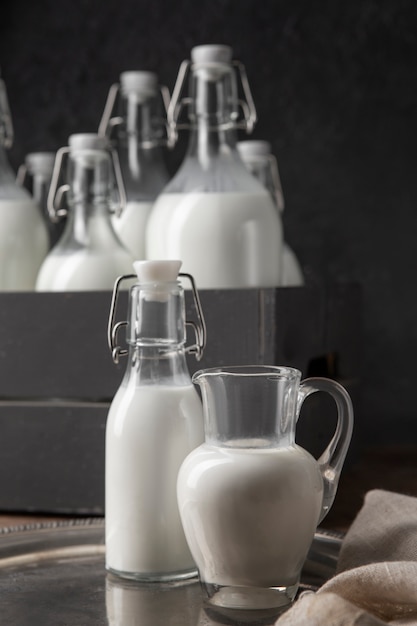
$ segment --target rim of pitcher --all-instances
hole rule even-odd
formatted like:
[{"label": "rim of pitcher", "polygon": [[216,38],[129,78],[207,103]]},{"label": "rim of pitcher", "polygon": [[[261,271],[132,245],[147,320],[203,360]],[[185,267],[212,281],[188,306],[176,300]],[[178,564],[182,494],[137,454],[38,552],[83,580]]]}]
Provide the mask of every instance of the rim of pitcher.
[{"label": "rim of pitcher", "polygon": [[201,369],[195,372],[192,377],[192,381],[196,382],[198,378],[205,376],[210,376],[219,375],[235,377],[255,376],[264,377],[285,377],[291,380],[295,380],[301,378],[301,371],[296,368],[285,366],[261,365],[236,365],[234,366],[224,366],[211,368]]}]

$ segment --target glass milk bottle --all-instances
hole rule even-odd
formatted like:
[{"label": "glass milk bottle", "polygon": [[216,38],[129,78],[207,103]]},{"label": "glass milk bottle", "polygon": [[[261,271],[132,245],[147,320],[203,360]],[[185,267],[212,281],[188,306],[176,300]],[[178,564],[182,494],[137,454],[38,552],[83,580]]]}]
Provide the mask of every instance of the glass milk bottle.
[{"label": "glass milk bottle", "polygon": [[[112,225],[110,214],[113,205],[114,177],[118,182],[119,204],[124,205],[122,182],[117,169],[117,160],[113,163],[116,167],[113,171],[111,157],[106,140],[95,134],[76,134],[69,137],[69,147],[60,149],[57,154],[51,186],[48,198],[48,206],[52,220],[59,220],[61,215],[67,216],[64,232],[59,240],[49,253],[42,265],[36,283],[36,291],[66,291],[103,290],[112,289],[116,277],[130,270],[133,259],[116,234]],[[57,183],[61,172],[62,158],[68,154],[68,160],[65,184],[57,188]],[[65,194],[68,208],[62,208],[62,201]]]},{"label": "glass milk bottle", "polygon": [[39,268],[49,249],[49,242],[47,228],[41,214],[40,210],[27,191],[16,182],[15,175],[10,166],[6,154],[6,149],[12,145],[13,137],[13,130],[4,82],[0,79],[0,291],[11,291],[34,290],[36,279]]},{"label": "glass milk bottle", "polygon": [[[285,205],[281,182],[276,158],[271,152],[271,147],[268,141],[254,140],[239,141],[237,145],[241,157],[250,172],[268,189],[279,212],[282,213]],[[304,283],[303,273],[299,262],[294,252],[288,244],[284,240],[282,252],[282,286],[302,286]]]},{"label": "glass milk bottle", "polygon": [[[172,135],[185,126],[191,130],[187,155],[177,173],[157,199],[149,217],[146,244],[148,258],[181,258],[185,270],[193,274],[200,288],[210,289],[276,286],[280,284],[282,239],[281,221],[268,192],[247,170],[236,149],[237,128],[251,129],[256,119],[256,115],[243,66],[232,61],[232,51],[228,46],[208,45],[195,47],[191,53],[191,62],[183,61],[168,111],[168,120]],[[236,71],[238,67],[247,102],[242,103],[246,116],[245,121],[239,120]],[[189,97],[181,100],[182,87],[189,72]],[[188,123],[179,123],[179,113],[184,106],[188,108]]]},{"label": "glass milk bottle", "polygon": [[54,167],[55,157],[55,152],[34,152],[26,155],[24,163],[19,168],[17,176],[17,181],[21,186],[25,186],[30,192],[37,205],[40,209],[48,229],[49,234],[50,246],[54,245],[62,234],[65,223],[63,219],[59,222],[54,222],[50,220],[47,206],[47,200]]},{"label": "glass milk bottle", "polygon": [[[106,541],[106,570],[122,577],[146,581],[158,581],[188,578],[196,575],[196,568],[184,536],[176,498],[176,483],[178,470],[185,457],[204,440],[201,401],[192,383],[186,362],[186,353],[194,353],[199,360],[205,343],[205,326],[197,293],[191,275],[178,274],[181,261],[166,261],[136,261],[134,265],[138,282],[130,289],[128,321],[114,324],[119,286],[124,279],[132,279],[132,275],[121,277],[116,281],[109,320],[109,345],[116,363],[120,355],[128,353],[128,362],[125,375],[110,407],[106,429],[105,507]],[[191,281],[198,318],[198,324],[185,321],[184,290],[177,280],[185,276]],[[116,346],[118,328],[127,326],[126,338],[128,351]],[[196,344],[186,348],[186,325],[190,324],[196,332]]]},{"label": "glass milk bottle", "polygon": [[[120,216],[114,216],[113,224],[120,238],[136,259],[145,259],[145,236],[147,220],[154,201],[168,181],[169,177],[164,160],[164,148],[167,143],[166,118],[166,110],[169,100],[169,93],[166,87],[159,86],[157,74],[145,71],[128,71],[120,74],[120,84],[113,85],[110,90],[99,128],[99,134],[111,137],[119,158],[126,194],[127,204]],[[119,115],[113,116],[117,100],[119,107]]]}]

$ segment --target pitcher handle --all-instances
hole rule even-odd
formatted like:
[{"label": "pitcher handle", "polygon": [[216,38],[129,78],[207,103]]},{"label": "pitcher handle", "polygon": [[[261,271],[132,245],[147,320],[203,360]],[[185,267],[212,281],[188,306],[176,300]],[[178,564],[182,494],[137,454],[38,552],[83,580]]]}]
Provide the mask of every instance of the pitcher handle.
[{"label": "pitcher handle", "polygon": [[337,422],[334,434],[330,442],[318,460],[323,479],[324,488],[322,510],[318,523],[322,521],[329,511],[333,503],[336,493],[339,479],[343,465],[350,443],[353,427],[353,408],[351,399],[346,389],[336,381],[326,378],[311,377],[303,380],[300,385],[299,389],[297,407],[297,421],[299,416],[301,405],[308,396],[318,391],[329,393],[335,401],[337,410]]}]

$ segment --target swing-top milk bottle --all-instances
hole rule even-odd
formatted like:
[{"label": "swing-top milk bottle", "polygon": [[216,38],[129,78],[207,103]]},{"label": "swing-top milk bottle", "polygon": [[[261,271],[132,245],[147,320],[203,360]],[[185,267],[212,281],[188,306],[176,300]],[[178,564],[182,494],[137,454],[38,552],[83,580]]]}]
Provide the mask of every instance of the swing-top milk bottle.
[{"label": "swing-top milk bottle", "polygon": [[[117,166],[117,158],[113,161],[105,139],[95,134],[86,133],[71,135],[69,139],[69,147],[58,149],[48,200],[48,206],[52,220],[59,220],[61,215],[66,216],[65,228],[61,237],[49,253],[42,265],[37,280],[36,287],[37,291],[60,291],[111,290],[117,276],[130,270],[133,258],[118,237],[111,223],[111,211],[115,210],[115,180],[117,184],[119,210],[124,206],[124,195],[120,172]],[[68,157],[66,176],[66,183],[58,187],[63,157]],[[67,207],[62,206],[65,196]]]},{"label": "swing-top milk bottle", "polygon": [[55,161],[55,152],[43,151],[28,153],[25,158],[24,163],[19,167],[16,180],[22,186],[28,189],[37,205],[41,210],[41,213],[46,224],[49,232],[50,247],[56,243],[62,233],[65,222],[63,219],[58,222],[52,221],[49,217],[47,202]]},{"label": "swing-top milk bottle", "polygon": [[[249,170],[268,190],[276,205],[278,211],[282,213],[285,206],[283,191],[276,158],[271,152],[271,146],[269,142],[260,140],[246,140],[238,142],[237,147],[242,159]],[[282,254],[282,286],[302,286],[304,283],[303,273],[299,262],[295,253],[285,240],[284,240]]]},{"label": "swing-top milk bottle", "polygon": [[[281,222],[268,191],[248,172],[236,149],[237,128],[251,130],[256,120],[256,114],[243,66],[232,61],[232,50],[227,46],[209,45],[195,47],[191,53],[191,62],[185,60],[181,66],[168,111],[168,121],[171,134],[184,127],[191,129],[188,151],[179,170],[157,199],[149,217],[146,242],[148,258],[181,258],[185,271],[192,273],[200,289],[263,287],[280,285],[282,238]],[[244,105],[245,119],[240,120],[237,79],[237,68],[246,97]],[[181,99],[182,88],[189,73],[189,97]],[[188,110],[188,122],[180,122],[180,113],[186,106]]]},{"label": "swing-top milk bottle", "polygon": [[118,156],[126,194],[126,206],[121,214],[113,217],[113,225],[120,238],[136,259],[145,259],[145,236],[147,220],[154,201],[169,179],[164,159],[164,153],[167,143],[167,130],[166,109],[169,103],[169,93],[166,87],[159,85],[157,74],[146,71],[127,71],[120,74],[120,83],[111,86],[99,128],[99,134],[110,138]]},{"label": "swing-top milk bottle", "polygon": [[[199,360],[205,344],[205,325],[197,291],[191,275],[178,274],[181,261],[137,261],[133,264],[137,274],[137,283],[130,289],[127,322],[115,322],[118,289],[124,279],[132,280],[132,275],[120,277],[115,284],[109,319],[108,336],[109,346],[116,362],[121,354],[127,354],[128,361],[125,375],[110,407],[106,428],[105,511],[106,535],[106,569],[119,576],[144,581],[158,581],[188,578],[196,574],[196,568],[185,539],[177,505],[176,484],[179,468],[186,456],[204,440],[204,433],[201,401],[191,380],[186,361],[186,353],[194,353]],[[185,322],[184,290],[179,281],[186,277],[191,283],[197,315],[197,322]],[[117,330],[125,325],[128,350],[117,347]],[[195,328],[196,344],[186,346],[186,326]]]},{"label": "swing-top milk bottle", "polygon": [[9,164],[6,154],[6,149],[11,147],[13,140],[13,128],[4,81],[0,80],[0,291],[25,291],[34,289],[37,275],[40,266],[48,251],[49,245],[47,227],[40,210],[28,192],[16,182],[16,176]]}]

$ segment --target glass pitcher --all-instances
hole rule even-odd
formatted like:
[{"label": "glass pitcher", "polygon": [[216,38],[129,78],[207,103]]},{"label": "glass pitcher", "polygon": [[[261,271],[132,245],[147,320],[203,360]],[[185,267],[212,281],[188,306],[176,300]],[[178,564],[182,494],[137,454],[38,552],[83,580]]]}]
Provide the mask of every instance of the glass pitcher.
[{"label": "glass pitcher", "polygon": [[[260,609],[284,606],[292,602],[299,586],[300,573],[318,525],[328,512],[334,500],[338,481],[351,438],[353,423],[353,408],[347,391],[337,382],[323,378],[309,378],[301,382],[301,372],[293,368],[273,366],[244,366],[197,371],[192,380],[201,387],[205,426],[205,442],[187,456],[179,472],[177,490],[179,509],[187,541],[199,571],[201,581],[212,604],[230,609]],[[296,425],[302,404],[309,395],[318,391],[327,392],[335,399],[338,414],[335,434],[326,449],[317,461],[305,450],[295,443]]]}]

